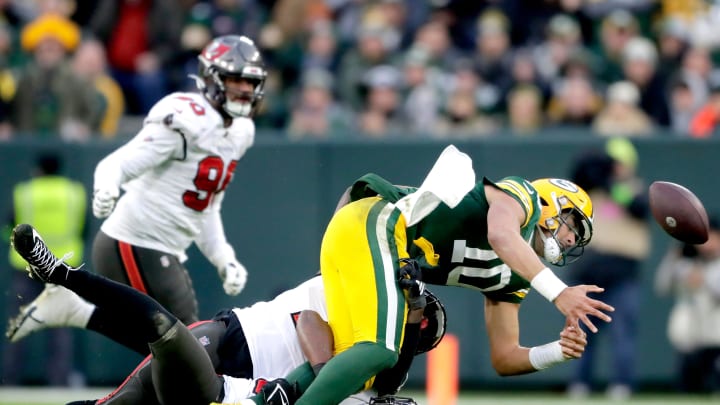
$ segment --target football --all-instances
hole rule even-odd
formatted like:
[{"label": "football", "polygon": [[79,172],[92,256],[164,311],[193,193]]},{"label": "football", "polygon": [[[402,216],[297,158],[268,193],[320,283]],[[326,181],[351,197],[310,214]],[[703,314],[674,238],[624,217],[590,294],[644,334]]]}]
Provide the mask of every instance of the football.
[{"label": "football", "polygon": [[663,181],[654,181],[649,188],[649,201],[650,209],[655,220],[669,235],[683,242],[693,244],[701,244],[707,241],[709,229],[707,213],[703,205],[696,195],[685,187],[675,183]]}]

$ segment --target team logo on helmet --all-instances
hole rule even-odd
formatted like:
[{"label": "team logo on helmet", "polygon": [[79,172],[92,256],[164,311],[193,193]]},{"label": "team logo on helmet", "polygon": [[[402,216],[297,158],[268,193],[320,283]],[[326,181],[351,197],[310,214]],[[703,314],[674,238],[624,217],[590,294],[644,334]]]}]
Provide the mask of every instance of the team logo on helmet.
[{"label": "team logo on helmet", "polygon": [[203,56],[209,60],[213,61],[221,57],[228,52],[231,48],[227,44],[220,42],[215,42],[206,48]]},{"label": "team logo on helmet", "polygon": [[579,188],[573,183],[567,180],[563,179],[554,178],[548,180],[550,183],[560,188],[574,193],[578,192]]}]

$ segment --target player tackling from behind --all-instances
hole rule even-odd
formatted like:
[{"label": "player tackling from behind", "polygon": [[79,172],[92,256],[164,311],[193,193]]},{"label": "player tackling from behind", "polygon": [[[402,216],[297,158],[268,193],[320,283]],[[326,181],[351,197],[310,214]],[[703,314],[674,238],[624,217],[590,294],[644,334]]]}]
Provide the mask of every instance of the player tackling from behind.
[{"label": "player tackling from behind", "polygon": [[216,38],[199,55],[199,73],[194,78],[200,93],[173,93],[160,100],[149,112],[140,131],[135,137],[100,161],[94,173],[93,213],[97,218],[106,218],[95,239],[92,252],[93,270],[113,280],[126,284],[151,296],[186,324],[198,321],[198,306],[192,282],[183,263],[186,258],[186,250],[193,242],[216,268],[228,295],[238,295],[244,288],[247,277],[246,269],[237,259],[233,247],[227,242],[221,218],[221,207],[225,191],[232,178],[238,161],[253,144],[255,132],[252,116],[262,98],[266,72],[260,52],[251,39],[243,36],[229,35]]}]

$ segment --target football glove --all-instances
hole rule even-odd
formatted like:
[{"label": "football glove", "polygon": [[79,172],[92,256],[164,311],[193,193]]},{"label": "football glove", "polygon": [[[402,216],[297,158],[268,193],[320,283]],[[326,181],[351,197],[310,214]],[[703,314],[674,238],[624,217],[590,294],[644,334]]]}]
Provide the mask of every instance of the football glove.
[{"label": "football glove", "polygon": [[399,270],[399,274],[398,283],[401,289],[407,290],[407,299],[410,310],[414,310],[423,309],[427,303],[426,298],[424,293],[425,289],[425,283],[421,281],[422,276],[420,268],[416,260],[410,259],[401,259],[400,261],[404,264]]},{"label": "football glove", "polygon": [[94,216],[98,218],[107,218],[113,210],[117,199],[119,196],[119,190],[115,185],[110,187],[102,188],[97,188],[94,190],[92,207]]},{"label": "football glove", "polygon": [[226,294],[232,296],[237,295],[244,289],[247,279],[247,272],[244,266],[236,260],[229,263],[222,268],[217,270],[223,282],[223,287]]}]

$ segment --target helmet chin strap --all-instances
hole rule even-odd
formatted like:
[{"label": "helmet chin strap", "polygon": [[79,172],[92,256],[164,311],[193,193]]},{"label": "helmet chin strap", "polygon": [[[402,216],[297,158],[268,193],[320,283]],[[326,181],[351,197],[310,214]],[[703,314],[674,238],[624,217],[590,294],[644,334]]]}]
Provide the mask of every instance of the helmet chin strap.
[{"label": "helmet chin strap", "polygon": [[544,232],[542,228],[538,224],[537,230],[543,242],[544,252],[543,251],[544,259],[553,264],[559,263],[563,259],[562,250],[557,241],[552,237],[547,237]]}]

